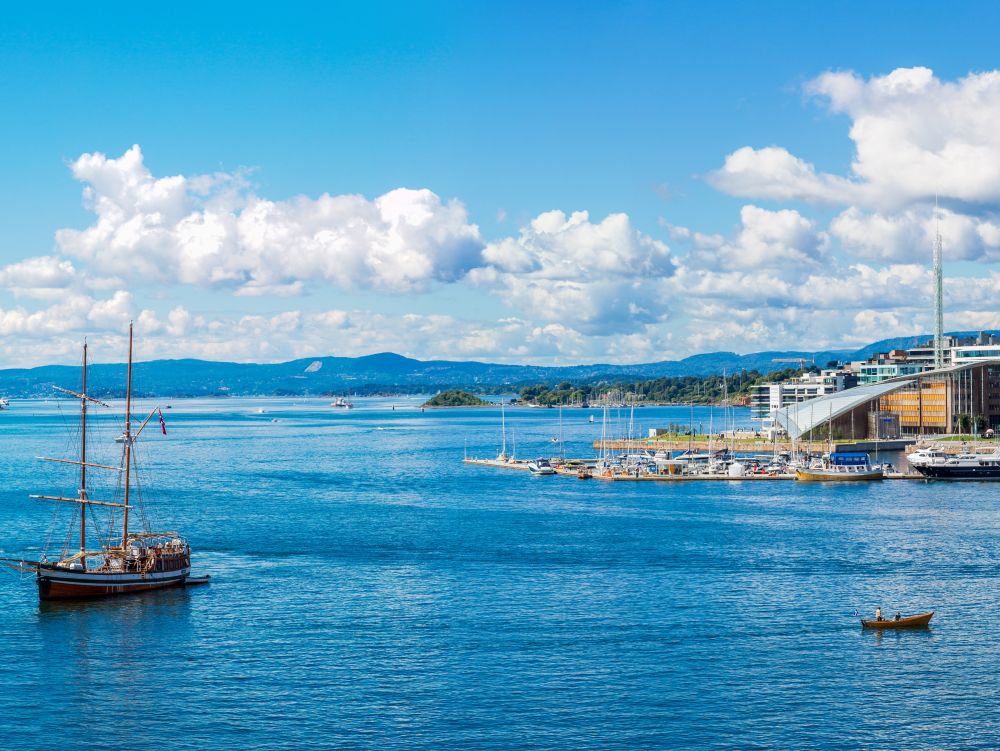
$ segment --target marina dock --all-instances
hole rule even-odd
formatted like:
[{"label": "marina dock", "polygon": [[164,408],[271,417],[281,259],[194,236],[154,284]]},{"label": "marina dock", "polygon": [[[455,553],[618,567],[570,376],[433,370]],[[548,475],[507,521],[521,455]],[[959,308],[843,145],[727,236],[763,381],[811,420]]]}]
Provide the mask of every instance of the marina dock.
[{"label": "marina dock", "polygon": [[[731,441],[721,438],[710,440],[700,437],[690,440],[684,437],[670,438],[657,438],[601,440],[593,440],[592,447],[596,450],[606,449],[613,451],[640,451],[653,450],[682,451],[692,450],[699,451],[721,450],[731,445],[739,452],[769,453],[775,451],[796,451],[814,454],[821,454],[829,450],[831,444],[826,440],[798,440],[794,444],[789,440],[769,441],[764,438],[748,437],[741,436]],[[904,450],[916,443],[915,439],[878,441],[864,440],[837,441],[833,445],[840,450],[861,451],[872,452],[881,450],[886,452]],[[957,452],[962,448],[956,445],[953,450]]]},{"label": "marina dock", "polygon": [[[609,474],[595,472],[591,475],[593,480],[636,482],[683,482],[716,481],[742,482],[796,480],[796,474],[780,474],[756,473],[739,476],[731,476],[727,474],[651,474],[617,473]],[[529,472],[528,460],[508,460],[465,458],[465,464]],[[581,460],[569,460],[573,463],[569,466],[556,467],[556,475],[577,478],[578,469],[583,466],[592,467],[592,463]],[[884,473],[883,480],[919,480],[924,479],[922,475],[915,473]]]}]

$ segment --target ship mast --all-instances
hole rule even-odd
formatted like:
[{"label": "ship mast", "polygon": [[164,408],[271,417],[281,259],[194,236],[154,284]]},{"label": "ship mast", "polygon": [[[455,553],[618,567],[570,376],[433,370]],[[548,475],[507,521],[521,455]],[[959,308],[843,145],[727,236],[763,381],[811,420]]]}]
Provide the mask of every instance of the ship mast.
[{"label": "ship mast", "polygon": [[81,456],[79,497],[81,501],[80,508],[80,551],[82,556],[86,551],[86,533],[85,533],[87,501],[86,479],[87,461],[86,451],[87,431],[86,421],[87,417],[87,344],[85,339],[83,351],[82,391],[81,406]]},{"label": "ship mast", "polygon": [[131,414],[132,370],[133,326],[130,321],[129,332],[129,343],[127,377],[125,428],[125,472],[123,510],[123,526],[122,549],[126,548],[128,536],[129,500],[130,490],[130,473],[132,440],[130,423]]}]

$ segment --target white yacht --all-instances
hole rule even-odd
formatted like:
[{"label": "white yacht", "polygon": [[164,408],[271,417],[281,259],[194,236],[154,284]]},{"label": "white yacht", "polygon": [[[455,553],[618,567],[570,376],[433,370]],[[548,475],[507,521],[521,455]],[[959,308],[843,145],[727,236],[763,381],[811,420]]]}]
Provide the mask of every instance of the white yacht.
[{"label": "white yacht", "polygon": [[528,463],[528,468],[531,473],[537,475],[555,475],[556,471],[547,459],[540,458]]},{"label": "white yacht", "polygon": [[944,451],[933,447],[923,447],[905,456],[910,465],[915,468],[922,466],[933,464],[944,464],[951,456]]},{"label": "white yacht", "polygon": [[926,478],[944,480],[1000,480],[1000,448],[996,448],[992,453],[984,454],[975,454],[965,453],[947,458],[944,462],[915,465],[915,469]]}]

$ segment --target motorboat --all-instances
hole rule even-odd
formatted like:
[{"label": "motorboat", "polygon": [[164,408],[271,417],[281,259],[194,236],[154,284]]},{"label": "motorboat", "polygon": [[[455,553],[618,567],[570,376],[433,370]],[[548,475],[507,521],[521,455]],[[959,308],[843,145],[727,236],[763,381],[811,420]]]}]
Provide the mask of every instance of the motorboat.
[{"label": "motorboat", "polygon": [[555,475],[556,471],[548,460],[543,458],[540,458],[528,463],[528,468],[531,473],[537,475]]},{"label": "motorboat", "polygon": [[929,464],[942,464],[948,460],[951,456],[945,451],[931,447],[923,447],[905,456],[910,465],[915,468]]},{"label": "motorboat", "polygon": [[944,480],[1000,480],[1000,447],[988,454],[961,454],[951,457],[940,463],[917,464],[913,467],[927,479]]},{"label": "motorboat", "polygon": [[867,453],[859,452],[836,452],[830,454],[828,459],[821,466],[817,466],[812,462],[808,468],[800,468],[796,470],[796,480],[817,482],[836,481],[878,481],[884,479],[884,472],[881,466],[872,467]]},{"label": "motorboat", "polygon": [[932,611],[927,613],[895,619],[869,620],[861,619],[861,624],[863,628],[876,629],[912,629],[927,628],[935,612]]}]

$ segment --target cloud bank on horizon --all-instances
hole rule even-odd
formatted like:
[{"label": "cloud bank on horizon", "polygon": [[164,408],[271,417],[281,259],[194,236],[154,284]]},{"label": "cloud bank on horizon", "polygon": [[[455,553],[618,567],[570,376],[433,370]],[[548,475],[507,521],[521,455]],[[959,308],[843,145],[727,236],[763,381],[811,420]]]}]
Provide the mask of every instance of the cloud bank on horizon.
[{"label": "cloud bank on horizon", "polygon": [[[84,333],[117,348],[128,320],[135,318],[143,334],[143,355],[269,361],[327,353],[358,354],[389,350],[424,358],[470,358],[530,362],[645,361],[720,349],[741,351],[846,346],[929,329],[931,284],[928,261],[935,231],[942,233],[946,262],[963,262],[964,274],[947,278],[948,328],[1000,328],[995,302],[1000,276],[992,267],[1000,253],[1000,71],[976,73],[944,82],[926,68],[911,68],[865,79],[849,72],[825,72],[804,89],[833,115],[847,115],[854,157],[846,174],[829,173],[778,145],[744,146],[725,156],[705,180],[725,194],[747,199],[728,234],[708,234],[665,216],[655,234],[639,229],[626,212],[596,218],[578,207],[556,208],[533,217],[508,237],[485,238],[460,198],[444,198],[428,189],[397,188],[372,199],[354,194],[269,200],[256,194],[245,172],[157,177],[149,172],[138,144],[117,157],[85,153],[69,165],[93,219],[87,227],[58,230],[53,252],[0,267],[0,286],[16,297],[16,304],[0,310],[1,354],[8,363],[35,364],[69,357]],[[455,291],[472,300],[487,294],[509,312],[498,320],[478,316],[475,307],[457,303],[448,313],[399,312],[409,299]],[[136,288],[192,288],[226,300],[225,311],[162,301],[140,303]],[[384,310],[296,305],[296,300],[359,292],[395,303]],[[273,311],[263,315],[249,298],[269,300]]]}]

